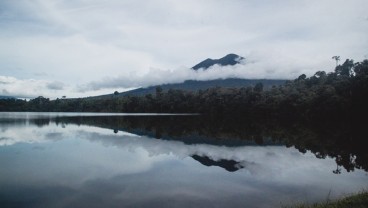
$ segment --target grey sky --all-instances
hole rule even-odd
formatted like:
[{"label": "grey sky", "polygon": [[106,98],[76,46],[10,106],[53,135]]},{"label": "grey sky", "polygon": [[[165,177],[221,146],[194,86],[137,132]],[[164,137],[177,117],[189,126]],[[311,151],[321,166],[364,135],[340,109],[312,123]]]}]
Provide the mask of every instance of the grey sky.
[{"label": "grey sky", "polygon": [[[232,0],[228,1],[212,0],[194,0],[178,1],[170,0],[130,1],[113,0],[109,1],[85,0],[70,1],[32,0],[2,0],[0,6],[0,93],[25,97],[41,95],[54,98],[65,95],[69,97],[80,97],[105,93],[154,84],[178,82],[188,79],[203,79],[233,77],[256,78],[294,78],[303,73],[311,75],[318,70],[332,71],[335,64],[331,57],[339,54],[342,59],[351,58],[358,61],[368,57],[368,16],[366,12],[368,1],[364,0],[343,1],[339,0],[286,0],[280,1],[262,0]],[[246,65],[225,69],[218,68],[212,72],[191,72],[189,68],[206,58],[220,58],[228,53],[235,53],[248,58]]]}]

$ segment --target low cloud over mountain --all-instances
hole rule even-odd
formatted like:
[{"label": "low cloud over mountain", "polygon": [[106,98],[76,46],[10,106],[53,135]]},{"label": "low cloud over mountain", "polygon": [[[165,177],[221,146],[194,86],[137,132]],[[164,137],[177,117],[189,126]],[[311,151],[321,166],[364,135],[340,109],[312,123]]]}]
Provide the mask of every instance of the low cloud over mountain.
[{"label": "low cloud over mountain", "polygon": [[[173,69],[164,69],[150,68],[145,74],[133,74],[121,75],[114,77],[107,77],[78,86],[79,92],[84,92],[94,90],[99,90],[109,88],[111,89],[135,87],[145,87],[154,85],[174,83],[180,83],[186,80],[207,80],[233,78],[254,79],[294,79],[304,73],[310,75],[310,71],[317,68],[320,63],[312,62],[301,65],[298,59],[292,59],[285,61],[279,60],[275,57],[271,56],[267,58],[260,54],[253,53],[245,58],[234,54],[226,56],[221,59],[207,59],[194,66],[193,68],[188,68],[184,67]],[[326,62],[330,62],[331,68],[322,69],[328,71],[333,71],[333,63],[330,59]]]}]

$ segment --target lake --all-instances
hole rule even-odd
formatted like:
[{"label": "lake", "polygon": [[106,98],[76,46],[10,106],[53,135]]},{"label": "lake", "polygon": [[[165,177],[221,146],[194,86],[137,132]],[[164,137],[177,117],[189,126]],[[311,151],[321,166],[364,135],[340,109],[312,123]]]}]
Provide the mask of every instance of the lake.
[{"label": "lake", "polygon": [[368,166],[365,142],[366,136],[351,128],[306,126],[290,123],[267,121],[258,122],[246,119],[222,118],[205,118],[199,115],[63,113],[0,113],[0,207],[172,207],[277,207],[303,202],[315,202],[324,201],[360,191],[368,187]]}]

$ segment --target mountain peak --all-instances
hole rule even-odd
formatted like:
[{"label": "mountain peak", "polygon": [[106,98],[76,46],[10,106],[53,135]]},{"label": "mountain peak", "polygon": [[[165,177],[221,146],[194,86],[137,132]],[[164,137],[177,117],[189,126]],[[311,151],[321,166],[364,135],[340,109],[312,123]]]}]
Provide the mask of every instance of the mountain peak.
[{"label": "mountain peak", "polygon": [[232,54],[227,54],[227,55],[219,59],[212,59],[208,58],[205,60],[192,67],[193,70],[197,70],[201,68],[202,68],[205,70],[212,66],[217,64],[222,66],[233,65],[239,64],[244,58],[236,54],[234,54],[230,53]]}]

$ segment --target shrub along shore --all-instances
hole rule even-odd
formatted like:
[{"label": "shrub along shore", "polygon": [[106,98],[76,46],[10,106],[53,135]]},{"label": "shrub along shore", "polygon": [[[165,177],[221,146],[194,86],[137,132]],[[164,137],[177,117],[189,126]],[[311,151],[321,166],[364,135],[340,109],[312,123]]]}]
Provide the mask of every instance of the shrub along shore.
[{"label": "shrub along shore", "polygon": [[286,206],[283,208],[367,208],[368,206],[368,192],[366,191],[360,193],[348,196],[337,200],[324,202],[312,204],[300,204],[292,206]]}]

